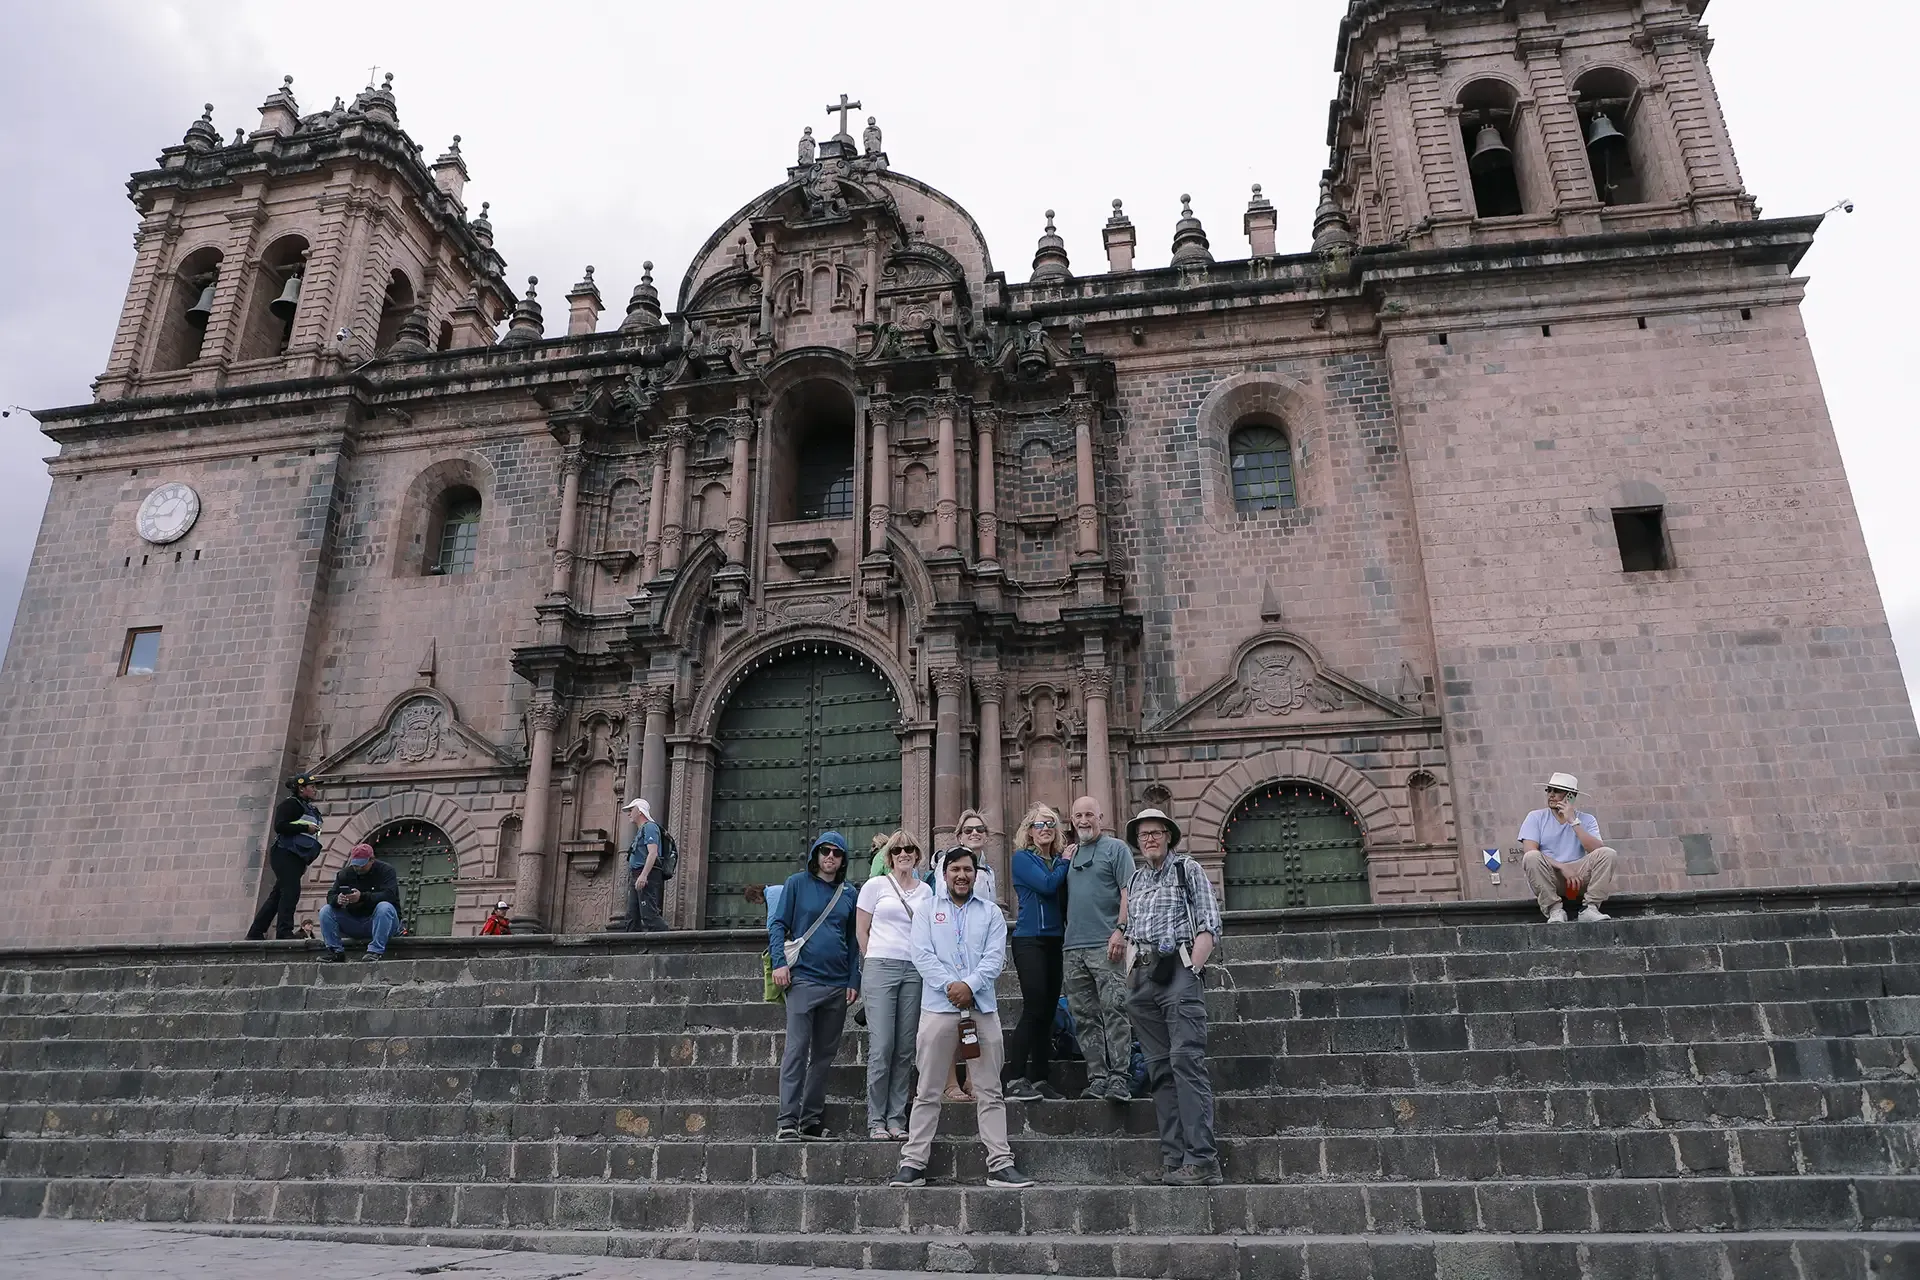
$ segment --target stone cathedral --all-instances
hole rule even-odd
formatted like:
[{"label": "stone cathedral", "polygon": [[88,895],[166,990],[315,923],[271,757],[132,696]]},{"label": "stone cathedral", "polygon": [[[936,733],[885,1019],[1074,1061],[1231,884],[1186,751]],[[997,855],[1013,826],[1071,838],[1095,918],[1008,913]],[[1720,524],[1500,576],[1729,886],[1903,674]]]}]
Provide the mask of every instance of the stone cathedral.
[{"label": "stone cathedral", "polygon": [[1256,186],[1231,238],[1219,210],[1113,204],[1100,247],[1065,244],[1049,220],[1026,266],[996,262],[960,199],[894,166],[875,118],[844,97],[701,247],[668,299],[648,271],[613,318],[590,268],[564,295],[566,336],[545,337],[553,285],[513,284],[456,140],[432,162],[402,129],[392,80],[310,114],[284,84],[230,141],[204,116],[129,185],[138,220],[134,275],[93,401],[41,415],[61,451],[0,694],[0,941],[30,943],[238,937],[260,893],[269,813],[291,771],[319,776],[326,852],[307,893],[362,839],[399,867],[415,932],[466,934],[501,896],[525,928],[599,931],[622,909],[623,801],[647,796],[683,851],[666,910],[680,928],[758,924],[740,889],[789,875],[817,828],[839,827],[856,845],[901,825],[937,842],[968,806],[986,814],[999,863],[1027,806],[1096,795],[1113,821],[1146,804],[1171,810],[1234,910],[1519,895],[1489,881],[1481,850],[1508,846],[1548,772],[1575,772],[1633,890],[1920,878],[1911,831],[1919,742],[1799,311],[1816,217],[1764,218],[1743,182],[1709,71],[1704,0],[1353,0],[1336,36],[1339,80],[1309,252],[1279,253],[1275,211]]}]

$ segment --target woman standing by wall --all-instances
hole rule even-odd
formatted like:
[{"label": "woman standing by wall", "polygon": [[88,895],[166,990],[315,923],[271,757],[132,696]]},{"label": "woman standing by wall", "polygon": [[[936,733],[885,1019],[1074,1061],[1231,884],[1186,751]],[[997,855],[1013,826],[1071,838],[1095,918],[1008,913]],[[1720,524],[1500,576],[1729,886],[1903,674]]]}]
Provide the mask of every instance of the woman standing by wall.
[{"label": "woman standing by wall", "polygon": [[1058,1100],[1064,1096],[1049,1083],[1052,1024],[1063,981],[1062,953],[1065,919],[1065,886],[1069,863],[1064,857],[1060,815],[1050,807],[1039,803],[1029,811],[1016,833],[1011,875],[1018,901],[1018,916],[1010,946],[1022,993],[1022,1018],[1011,1036],[1003,1074],[1005,1097],[1023,1101]]}]

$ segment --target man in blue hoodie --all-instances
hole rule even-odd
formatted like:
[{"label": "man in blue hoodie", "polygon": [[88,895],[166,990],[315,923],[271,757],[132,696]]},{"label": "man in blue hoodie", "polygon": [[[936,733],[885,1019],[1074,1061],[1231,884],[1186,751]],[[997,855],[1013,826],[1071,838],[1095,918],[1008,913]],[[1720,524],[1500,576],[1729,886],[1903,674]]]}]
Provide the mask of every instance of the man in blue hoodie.
[{"label": "man in blue hoodie", "polygon": [[[838,831],[825,831],[812,843],[806,870],[789,877],[781,891],[779,909],[768,922],[773,982],[786,991],[786,1043],[782,1061],[776,1141],[820,1140],[828,1136],[822,1121],[829,1070],[840,1046],[847,1009],[858,996],[860,968],[855,929],[857,895],[846,879],[849,845]],[[789,941],[800,944],[790,963],[785,952]]]}]

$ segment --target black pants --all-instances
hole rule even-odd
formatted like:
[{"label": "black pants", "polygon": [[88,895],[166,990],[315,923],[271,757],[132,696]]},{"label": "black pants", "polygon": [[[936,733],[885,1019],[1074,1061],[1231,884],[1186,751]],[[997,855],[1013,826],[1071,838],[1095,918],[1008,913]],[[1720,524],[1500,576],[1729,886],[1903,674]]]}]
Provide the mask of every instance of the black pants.
[{"label": "black pants", "polygon": [[274,882],[252,923],[246,936],[251,940],[264,939],[270,922],[275,924],[275,938],[288,939],[292,937],[302,876],[308,864],[293,853],[274,847],[269,854],[269,866],[275,877]]},{"label": "black pants", "polygon": [[669,928],[661,910],[664,880],[657,869],[648,877],[643,890],[634,886],[635,875],[632,868],[628,869],[627,910],[623,927],[625,931],[663,931]]},{"label": "black pants", "polygon": [[1022,1016],[1010,1039],[1002,1076],[1006,1080],[1022,1077],[1036,1083],[1048,1080],[1053,1021],[1063,985],[1062,937],[1016,937],[1011,940],[1011,950],[1021,989]]}]

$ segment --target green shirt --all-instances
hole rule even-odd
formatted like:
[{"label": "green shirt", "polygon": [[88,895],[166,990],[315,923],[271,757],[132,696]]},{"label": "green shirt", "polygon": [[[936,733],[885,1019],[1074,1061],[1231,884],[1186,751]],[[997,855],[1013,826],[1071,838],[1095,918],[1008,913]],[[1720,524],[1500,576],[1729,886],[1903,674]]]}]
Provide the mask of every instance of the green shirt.
[{"label": "green shirt", "polygon": [[1067,919],[1063,943],[1065,949],[1105,947],[1117,923],[1121,892],[1133,878],[1135,867],[1132,848],[1112,835],[1103,835],[1090,844],[1082,844],[1076,849],[1067,878]]}]

